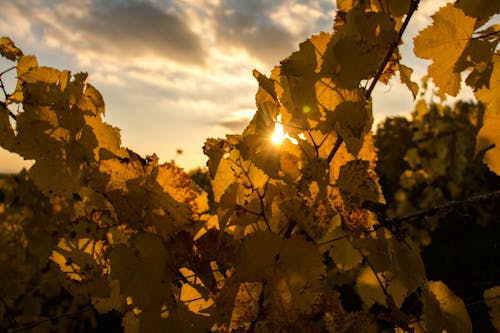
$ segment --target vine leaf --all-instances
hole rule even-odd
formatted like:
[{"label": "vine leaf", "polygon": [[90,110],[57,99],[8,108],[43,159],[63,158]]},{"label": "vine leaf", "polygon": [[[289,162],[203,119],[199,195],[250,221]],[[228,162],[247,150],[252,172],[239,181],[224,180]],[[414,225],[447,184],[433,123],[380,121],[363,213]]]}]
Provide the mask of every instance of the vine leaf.
[{"label": "vine leaf", "polygon": [[334,242],[329,252],[329,256],[333,259],[338,268],[343,270],[348,271],[358,266],[363,260],[363,258],[357,249],[353,247],[350,241],[344,238]]},{"label": "vine leaf", "polygon": [[334,77],[337,84],[341,87],[351,89],[358,87],[361,80],[371,78],[377,71],[388,50],[397,39],[398,34],[395,28],[394,20],[386,12],[366,12],[358,6],[348,11],[345,19],[347,23],[340,27],[332,39],[332,43],[333,63],[325,63],[325,68],[331,68],[335,70]]},{"label": "vine leaf", "polygon": [[429,66],[428,71],[429,76],[433,78],[434,83],[444,92],[452,96],[456,96],[460,89],[461,78],[460,73],[455,67],[467,46],[475,27],[476,19],[466,16],[462,10],[457,8],[453,4],[449,4],[440,9],[437,13],[432,16],[433,20],[433,24],[421,31],[414,39],[414,52],[419,58],[430,59],[434,62]]},{"label": "vine leaf", "polygon": [[413,99],[415,99],[418,93],[419,89],[418,84],[411,80],[411,75],[413,71],[412,69],[404,65],[400,64],[399,65],[400,81],[407,86],[411,93],[412,93]]},{"label": "vine leaf", "polygon": [[476,154],[494,144],[494,148],[487,150],[484,155],[483,160],[486,163],[490,170],[500,176],[500,89],[500,55],[497,51],[494,58],[494,64],[491,78],[489,83],[489,87],[483,87],[475,93],[478,99],[486,105],[486,109],[483,118],[483,125],[477,135],[476,144]]},{"label": "vine leaf", "polygon": [[152,308],[156,308],[159,310],[162,305],[167,303],[171,293],[168,282],[172,280],[172,274],[167,267],[169,259],[163,243],[160,238],[152,234],[144,233],[139,233],[132,239],[133,247],[128,247],[122,244],[115,246],[112,250],[110,254],[111,277],[119,281],[120,291],[121,294],[132,297],[133,304],[141,309]]},{"label": "vine leaf", "polygon": [[7,37],[1,37],[0,40],[0,54],[4,57],[10,60],[15,61],[15,60],[23,55],[22,51],[16,47],[11,39]]},{"label": "vine leaf", "polygon": [[500,331],[500,286],[496,286],[489,289],[485,290],[483,294],[483,298],[485,302],[488,307],[488,310],[493,327],[498,331]]},{"label": "vine leaf", "polygon": [[424,319],[426,327],[430,332],[442,332],[442,331],[462,333],[472,332],[472,324],[463,301],[458,297],[441,281],[430,281],[422,291],[422,296]]},{"label": "vine leaf", "polygon": [[480,19],[489,17],[499,12],[500,12],[500,1],[482,0],[461,0],[456,2],[456,7],[462,9],[467,16],[476,18]]},{"label": "vine leaf", "polygon": [[360,160],[359,159],[350,161],[340,168],[340,173],[336,185],[340,190],[343,200],[346,205],[357,207],[361,207],[365,201],[385,203],[380,186],[373,177],[368,161]]},{"label": "vine leaf", "polygon": [[300,316],[318,311],[321,298],[325,272],[325,268],[317,246],[300,237],[294,237],[282,240],[277,234],[267,231],[265,232],[255,232],[246,238],[240,250],[236,266],[235,279],[241,282],[263,282],[265,299],[261,310],[263,314],[262,325],[271,325],[273,330],[296,321]]}]

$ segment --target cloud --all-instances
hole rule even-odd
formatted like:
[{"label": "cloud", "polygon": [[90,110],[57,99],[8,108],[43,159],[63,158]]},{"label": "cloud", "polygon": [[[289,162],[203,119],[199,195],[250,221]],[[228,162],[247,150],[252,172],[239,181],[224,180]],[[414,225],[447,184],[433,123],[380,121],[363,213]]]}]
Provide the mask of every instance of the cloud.
[{"label": "cloud", "polygon": [[327,21],[328,26],[332,26],[333,18],[332,11],[333,7],[326,1],[318,1],[250,0],[222,0],[214,11],[216,37],[218,41],[229,47],[237,47],[245,49],[249,54],[265,63],[273,62],[285,57],[297,48],[297,43],[301,41],[309,34]]},{"label": "cloud", "polygon": [[269,15],[277,4],[267,3],[261,0],[250,1],[246,0],[223,0],[215,11],[216,33],[218,40],[228,47],[239,47],[245,49],[248,53],[262,61],[266,62],[274,58],[278,55],[284,55],[294,48],[294,36],[288,31],[279,25],[275,23]]},{"label": "cloud", "polygon": [[[64,24],[64,29],[73,31],[80,36],[77,40],[78,48],[86,49],[98,53],[111,53],[124,59],[145,56],[154,56],[172,60],[183,63],[199,64],[203,62],[203,50],[199,36],[193,33],[177,13],[165,10],[146,2],[119,2],[102,4],[93,2],[86,10],[85,15],[64,16],[64,12],[69,7],[62,5],[55,14]],[[60,42],[64,43],[65,31],[61,31],[60,27],[56,25],[51,25],[53,37],[62,36]]]},{"label": "cloud", "polygon": [[[56,1],[44,4],[37,1],[20,1],[14,4],[7,4],[4,13],[0,17],[0,28],[10,25],[21,26],[22,34],[14,32],[24,38],[37,37],[39,43],[44,40],[46,46],[58,48],[81,59],[107,59],[117,62],[145,58],[160,58],[165,60],[188,65],[202,65],[206,58],[201,36],[191,30],[189,23],[182,10],[169,3],[162,3],[163,8],[150,2],[124,1]],[[24,15],[19,20],[19,13]]]}]

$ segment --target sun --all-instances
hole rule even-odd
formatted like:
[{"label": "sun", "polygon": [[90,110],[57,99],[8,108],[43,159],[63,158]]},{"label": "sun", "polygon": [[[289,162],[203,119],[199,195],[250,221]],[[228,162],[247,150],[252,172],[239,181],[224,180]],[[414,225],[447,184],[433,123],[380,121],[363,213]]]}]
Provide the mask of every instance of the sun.
[{"label": "sun", "polygon": [[288,133],[285,133],[283,123],[282,125],[281,119],[281,115],[278,115],[275,124],[275,126],[273,134],[271,138],[271,141],[276,145],[280,145],[285,139],[289,140],[292,144],[298,144],[298,141],[294,138],[289,136]]},{"label": "sun", "polygon": [[278,115],[277,122],[276,120],[274,132],[271,138],[271,140],[274,144],[278,145],[281,144],[286,137],[285,133],[284,132],[284,128],[282,124],[280,123],[281,121],[281,115]]}]

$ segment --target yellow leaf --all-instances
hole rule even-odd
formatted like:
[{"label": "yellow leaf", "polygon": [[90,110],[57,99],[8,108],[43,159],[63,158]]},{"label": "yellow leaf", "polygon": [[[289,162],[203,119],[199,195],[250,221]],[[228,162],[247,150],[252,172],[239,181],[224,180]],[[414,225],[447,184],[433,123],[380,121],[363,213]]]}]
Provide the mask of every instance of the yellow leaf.
[{"label": "yellow leaf", "polygon": [[483,297],[485,302],[488,307],[488,310],[493,327],[500,333],[500,286],[496,286],[491,288],[484,291]]},{"label": "yellow leaf", "polygon": [[349,89],[358,87],[361,80],[368,79],[375,74],[392,44],[397,40],[397,34],[394,21],[390,15],[384,12],[366,12],[358,7],[347,12],[345,25],[341,26],[328,45],[332,58],[328,62],[330,55],[327,56],[323,67],[325,71],[331,71],[336,83],[341,87]]},{"label": "yellow leaf", "polygon": [[7,37],[1,37],[0,40],[0,54],[4,57],[10,60],[15,61],[15,60],[23,55],[22,51],[16,47],[11,39]]},{"label": "yellow leaf", "polygon": [[411,80],[411,75],[413,71],[412,69],[404,65],[400,64],[399,63],[399,67],[400,79],[401,83],[405,84],[413,95],[413,99],[415,99],[418,93],[419,89],[418,84]]},{"label": "yellow leaf", "polygon": [[431,332],[441,332],[445,330],[448,332],[465,333],[472,332],[472,324],[463,301],[458,297],[441,281],[430,281],[422,291],[422,297],[424,317],[426,328]]},{"label": "yellow leaf", "polygon": [[468,16],[481,19],[483,18],[487,18],[491,16],[500,12],[500,1],[490,0],[461,0],[456,2],[456,7],[461,8],[465,13]]},{"label": "yellow leaf", "polygon": [[466,47],[471,37],[475,27],[476,20],[465,15],[462,10],[458,9],[452,4],[448,4],[440,9],[437,13],[432,16],[433,20],[433,24],[421,31],[414,39],[414,52],[419,57],[432,60],[433,62],[428,69],[429,76],[433,78],[435,84],[444,92],[455,97],[460,89],[461,76],[459,72],[456,72],[455,67]]},{"label": "yellow leaf", "polygon": [[483,125],[477,135],[476,142],[476,154],[494,144],[494,148],[487,150],[483,158],[483,160],[492,171],[499,175],[500,175],[500,53],[497,52],[494,57],[494,65],[489,85],[480,89],[476,93],[477,98],[486,105],[486,110],[483,117]]}]

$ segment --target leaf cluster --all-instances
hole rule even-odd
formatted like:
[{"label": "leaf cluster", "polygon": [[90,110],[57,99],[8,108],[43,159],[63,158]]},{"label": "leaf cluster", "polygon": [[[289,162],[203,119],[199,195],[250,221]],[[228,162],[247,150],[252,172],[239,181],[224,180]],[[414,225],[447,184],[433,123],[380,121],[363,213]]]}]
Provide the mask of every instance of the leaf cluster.
[{"label": "leaf cluster", "polygon": [[[0,40],[1,56],[16,62],[17,86],[0,105],[0,146],[35,162],[28,172],[1,180],[0,220],[2,225],[1,261],[0,308],[1,328],[19,330],[32,326],[39,330],[76,331],[96,327],[98,320],[110,314],[117,315],[125,332],[220,332],[243,331],[274,332],[360,332],[396,328],[412,332],[469,331],[473,329],[463,301],[442,282],[428,280],[418,242],[385,226],[373,207],[386,204],[376,170],[377,153],[371,131],[373,121],[371,91],[377,82],[387,83],[397,71],[415,98],[418,88],[411,80],[411,69],[401,64],[398,49],[401,37],[419,1],[339,1],[333,33],[322,32],[309,38],[268,75],[253,71],[259,86],[256,96],[256,113],[243,133],[205,141],[204,150],[207,155],[212,207],[208,207],[208,195],[173,163],[159,164],[155,154],[144,158],[121,146],[119,130],[103,121],[105,106],[101,94],[86,80],[88,75],[39,66],[35,57],[23,54],[6,36]],[[498,141],[495,123],[498,73],[497,35],[488,29],[478,30],[490,15],[499,11],[493,5],[479,11],[467,1],[444,7],[433,17],[434,22],[415,39],[415,54],[433,60],[428,73],[440,89],[449,94],[456,94],[457,72],[472,71],[466,82],[476,90],[477,97],[486,105],[476,151],[481,151],[489,168],[498,173],[498,149],[484,150],[485,145]],[[274,145],[270,139],[278,124],[286,134],[284,141]],[[433,160],[412,158],[409,152],[408,164],[426,168],[427,162],[435,168]],[[469,148],[465,143],[453,155],[462,165]],[[436,37],[452,41],[449,54],[437,45]],[[356,296],[357,306],[346,301],[346,289]],[[413,300],[422,311],[406,309]],[[24,276],[14,287],[11,276]],[[443,68],[453,73],[443,81]],[[78,321],[66,320],[69,313],[74,313]],[[492,301],[493,316],[499,315]],[[438,150],[439,158],[449,153]],[[476,41],[482,45],[477,53]]]}]

